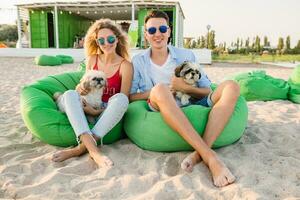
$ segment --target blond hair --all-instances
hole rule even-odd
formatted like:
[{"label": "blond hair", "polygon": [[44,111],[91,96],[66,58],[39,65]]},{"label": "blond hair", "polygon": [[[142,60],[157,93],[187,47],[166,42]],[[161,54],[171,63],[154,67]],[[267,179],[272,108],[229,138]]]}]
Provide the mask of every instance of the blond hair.
[{"label": "blond hair", "polygon": [[129,47],[127,36],[118,25],[114,24],[110,19],[100,19],[93,23],[88,30],[86,35],[85,38],[84,45],[85,51],[85,55],[88,57],[92,55],[99,54],[103,54],[96,41],[99,30],[106,28],[111,30],[116,36],[118,39],[118,41],[116,49],[116,53],[122,57],[128,60],[129,59],[129,55],[128,51]]}]

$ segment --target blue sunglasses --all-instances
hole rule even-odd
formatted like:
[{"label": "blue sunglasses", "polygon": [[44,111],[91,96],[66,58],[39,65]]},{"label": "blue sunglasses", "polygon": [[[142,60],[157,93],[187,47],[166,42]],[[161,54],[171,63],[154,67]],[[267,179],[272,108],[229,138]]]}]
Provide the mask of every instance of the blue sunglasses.
[{"label": "blue sunglasses", "polygon": [[[165,25],[160,25],[162,26],[159,26],[158,30],[162,33],[166,33],[169,27]],[[157,29],[156,27],[151,27],[147,29],[146,29],[149,34],[152,35],[156,33]]]},{"label": "blue sunglasses", "polygon": [[[112,35],[111,35],[107,37],[106,40],[109,44],[111,44],[115,43],[116,39],[116,37]],[[103,37],[101,37],[97,39],[100,45],[105,45],[105,38]]]}]

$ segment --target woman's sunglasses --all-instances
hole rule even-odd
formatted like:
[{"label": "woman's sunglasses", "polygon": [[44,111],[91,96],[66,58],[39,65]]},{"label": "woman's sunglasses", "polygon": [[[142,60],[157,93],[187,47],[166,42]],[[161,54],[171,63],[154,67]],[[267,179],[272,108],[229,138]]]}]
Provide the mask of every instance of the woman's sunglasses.
[{"label": "woman's sunglasses", "polygon": [[[116,39],[116,37],[112,35],[108,36],[106,39],[107,43],[111,44],[115,43]],[[100,45],[105,45],[105,38],[103,37],[101,37],[97,39]]]},{"label": "woman's sunglasses", "polygon": [[[169,27],[165,25],[160,25],[162,26],[159,26],[158,30],[162,33],[166,33]],[[151,27],[147,29],[146,29],[149,34],[152,35],[156,33],[157,29],[156,27]]]}]

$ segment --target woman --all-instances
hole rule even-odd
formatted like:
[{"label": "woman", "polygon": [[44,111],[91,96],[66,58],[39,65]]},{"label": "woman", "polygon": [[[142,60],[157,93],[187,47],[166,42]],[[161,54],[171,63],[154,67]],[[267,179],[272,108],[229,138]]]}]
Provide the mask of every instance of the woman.
[{"label": "woman", "polygon": [[[109,19],[99,19],[89,29],[85,37],[84,45],[86,57],[86,70],[101,70],[106,74],[107,80],[107,85],[104,91],[102,99],[104,105],[102,110],[95,110],[92,106],[84,104],[83,108],[79,98],[79,94],[84,95],[88,93],[79,84],[75,90],[69,90],[63,94],[63,100],[67,116],[79,141],[79,145],[77,147],[60,151],[54,154],[52,160],[56,162],[60,162],[75,156],[79,156],[88,151],[92,159],[96,162],[98,166],[112,166],[113,162],[107,157],[102,155],[97,147],[96,141],[103,138],[121,119],[128,107],[128,96],[130,91],[133,71],[131,63],[129,61],[128,44],[126,35]],[[92,130],[90,130],[84,113],[91,115],[97,116],[101,114]]]}]

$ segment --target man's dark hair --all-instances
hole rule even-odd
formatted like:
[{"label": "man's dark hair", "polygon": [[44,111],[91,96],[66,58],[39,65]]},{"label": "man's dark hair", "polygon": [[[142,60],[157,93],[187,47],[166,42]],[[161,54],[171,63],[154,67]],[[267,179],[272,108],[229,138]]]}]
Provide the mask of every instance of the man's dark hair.
[{"label": "man's dark hair", "polygon": [[145,18],[145,19],[144,23],[146,24],[149,19],[154,18],[164,18],[167,22],[168,25],[169,23],[169,19],[168,15],[164,12],[159,10],[153,10],[149,12]]}]

